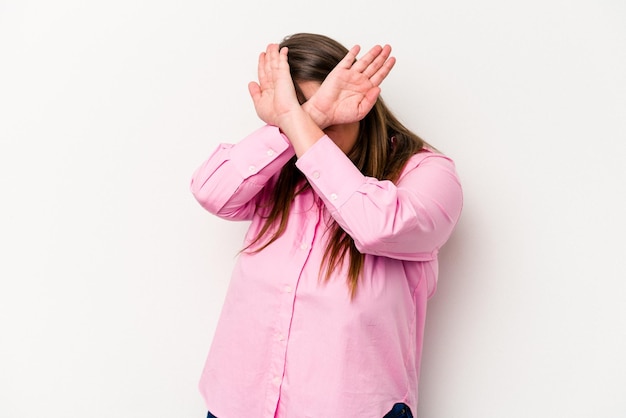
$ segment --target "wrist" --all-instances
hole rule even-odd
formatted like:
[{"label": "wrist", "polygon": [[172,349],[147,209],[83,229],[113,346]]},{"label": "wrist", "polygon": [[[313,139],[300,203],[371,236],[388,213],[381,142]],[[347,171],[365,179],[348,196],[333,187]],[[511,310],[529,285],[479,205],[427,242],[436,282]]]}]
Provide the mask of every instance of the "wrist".
[{"label": "wrist", "polygon": [[302,105],[302,108],[317,125],[322,130],[330,126],[330,124],[326,115],[326,114],[318,110],[312,102],[313,101],[309,100]]},{"label": "wrist", "polygon": [[316,125],[315,121],[313,121],[309,114],[299,107],[298,108],[283,114],[276,120],[276,124],[280,129],[282,131],[286,133],[288,132],[292,133],[297,131],[304,126]]},{"label": "wrist", "polygon": [[288,112],[283,113],[275,119],[275,124],[280,130],[285,132],[293,130],[297,126],[302,124],[306,120],[311,118],[304,110],[299,107],[292,109]]}]

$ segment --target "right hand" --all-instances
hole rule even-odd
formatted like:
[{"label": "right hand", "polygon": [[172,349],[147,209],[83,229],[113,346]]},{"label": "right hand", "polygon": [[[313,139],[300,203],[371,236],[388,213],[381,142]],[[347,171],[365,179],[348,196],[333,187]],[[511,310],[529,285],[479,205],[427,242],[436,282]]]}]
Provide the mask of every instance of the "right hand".
[{"label": "right hand", "polygon": [[389,56],[392,48],[387,44],[383,47],[376,45],[360,59],[355,61],[360,48],[357,44],[346,55],[329,74],[314,95],[302,106],[322,129],[332,125],[351,123],[359,121],[364,118],[374,105],[380,93],[380,85],[392,69],[395,63],[395,58]]},{"label": "right hand", "polygon": [[295,112],[301,112],[302,110],[297,98],[287,59],[288,48],[279,49],[278,44],[269,44],[265,52],[260,53],[258,65],[258,82],[250,82],[248,86],[250,94],[254,104],[257,115],[267,124],[282,127],[282,122]]}]

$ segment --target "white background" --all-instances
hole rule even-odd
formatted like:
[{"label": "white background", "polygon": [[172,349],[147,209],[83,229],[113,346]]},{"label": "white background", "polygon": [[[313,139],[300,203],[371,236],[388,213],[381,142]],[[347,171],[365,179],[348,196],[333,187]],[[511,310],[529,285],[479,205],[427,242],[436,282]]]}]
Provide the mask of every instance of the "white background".
[{"label": "white background", "polygon": [[383,86],[383,97],[408,126],[455,160],[464,185],[466,206],[455,234],[442,253],[439,289],[429,306],[418,418],[625,417],[626,409],[626,3],[620,0],[438,1],[186,1],[4,1],[0,2],[0,417],[195,418],[206,415],[196,385],[210,343],[230,273],[246,225],[223,222],[203,211],[187,190],[191,174],[219,142],[235,142],[260,125],[247,94],[247,83],[255,77],[257,54],[268,44],[290,33],[307,31],[327,34],[346,45],[390,43],[399,62]]}]

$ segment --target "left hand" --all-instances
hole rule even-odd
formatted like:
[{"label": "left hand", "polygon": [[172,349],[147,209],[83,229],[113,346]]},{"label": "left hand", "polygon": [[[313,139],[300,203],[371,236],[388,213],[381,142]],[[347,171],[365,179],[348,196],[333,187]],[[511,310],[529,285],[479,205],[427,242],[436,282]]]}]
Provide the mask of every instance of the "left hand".
[{"label": "left hand", "polygon": [[331,125],[344,124],[360,121],[373,107],[380,93],[380,85],[392,69],[395,63],[395,58],[389,56],[392,48],[387,44],[383,47],[376,45],[360,59],[356,60],[360,47],[356,44],[328,75],[316,93],[302,106],[322,129]]}]

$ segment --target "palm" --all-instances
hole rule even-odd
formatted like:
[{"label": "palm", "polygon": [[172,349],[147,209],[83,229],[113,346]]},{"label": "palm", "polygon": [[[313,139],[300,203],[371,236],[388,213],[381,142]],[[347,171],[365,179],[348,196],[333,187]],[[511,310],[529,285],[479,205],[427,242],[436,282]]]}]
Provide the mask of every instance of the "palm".
[{"label": "palm", "polygon": [[292,80],[289,72],[289,68],[287,60],[287,48],[279,49],[277,44],[270,44],[264,53],[259,56],[258,75],[259,79],[258,83],[254,82],[248,83],[249,91],[254,103],[255,109],[260,119],[269,124],[278,125],[280,119],[290,112],[299,107]]},{"label": "palm", "polygon": [[377,86],[373,85],[371,81],[361,73],[356,72],[341,68],[336,68],[329,76],[316,93],[314,97],[314,103],[317,109],[328,116],[330,124],[337,124],[348,123],[362,119],[369,111],[375,102],[380,90]]},{"label": "palm", "polygon": [[371,109],[375,103],[380,92],[379,85],[388,74],[395,63],[395,58],[389,58],[391,48],[387,46],[383,47],[377,46],[371,49],[364,57],[357,61],[354,60],[360,48],[356,45],[333,70],[324,81],[316,93],[307,102],[308,107],[314,109],[314,113],[324,115],[324,120],[319,122],[326,126],[355,122],[361,120]]}]

